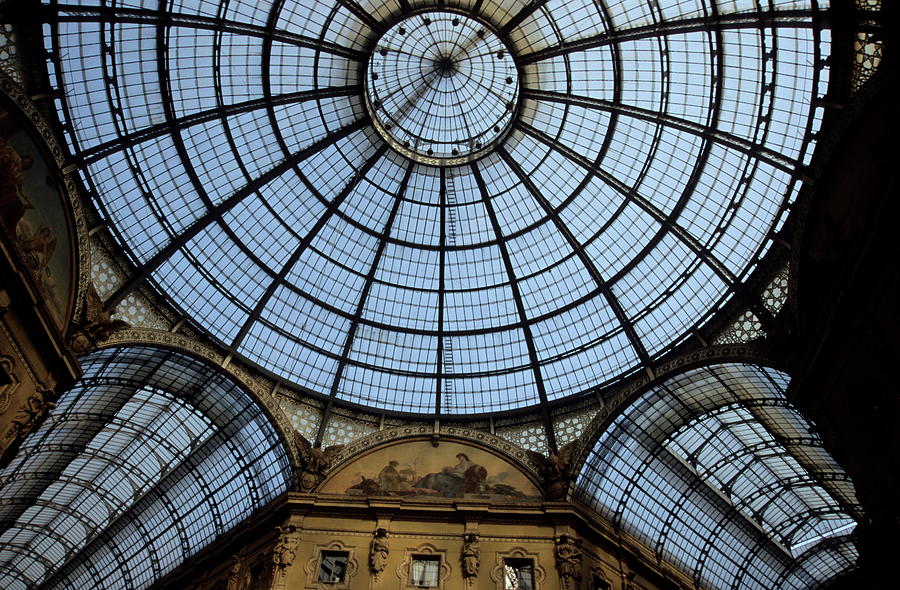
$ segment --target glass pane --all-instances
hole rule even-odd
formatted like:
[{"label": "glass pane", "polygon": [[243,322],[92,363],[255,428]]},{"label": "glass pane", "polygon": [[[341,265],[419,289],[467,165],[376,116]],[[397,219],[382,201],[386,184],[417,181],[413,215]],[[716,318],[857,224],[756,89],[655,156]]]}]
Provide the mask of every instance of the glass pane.
[{"label": "glass pane", "polygon": [[505,570],[504,580],[505,580],[504,590],[533,590],[533,563],[529,560],[506,560],[504,568]]},{"label": "glass pane", "polygon": [[321,563],[318,577],[318,581],[327,582],[343,582],[347,566],[348,556],[347,552],[341,552],[323,551],[322,556]]},{"label": "glass pane", "polygon": [[440,563],[440,558],[414,558],[411,571],[412,584],[421,587],[430,587],[438,585],[438,578]]}]

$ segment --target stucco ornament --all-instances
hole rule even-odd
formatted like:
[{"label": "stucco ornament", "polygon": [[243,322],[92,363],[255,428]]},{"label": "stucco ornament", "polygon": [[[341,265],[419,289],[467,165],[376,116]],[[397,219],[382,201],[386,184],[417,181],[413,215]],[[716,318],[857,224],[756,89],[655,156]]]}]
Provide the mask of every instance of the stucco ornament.
[{"label": "stucco ornament", "polygon": [[12,422],[4,434],[0,448],[4,449],[3,454],[0,458],[0,464],[6,464],[15,454],[19,446],[28,434],[37,429],[48,413],[57,405],[46,398],[52,393],[48,391],[37,391],[29,397],[12,418]]},{"label": "stucco ornament", "polygon": [[569,535],[563,534],[557,539],[556,552],[556,564],[562,584],[564,590],[576,590],[580,588],[582,576],[582,568],[583,552],[581,548],[582,541]]},{"label": "stucco ornament", "polygon": [[244,560],[239,555],[233,555],[231,567],[229,569],[226,590],[246,590],[250,587],[251,577],[249,570]]},{"label": "stucco ornament", "polygon": [[287,525],[284,527],[276,526],[275,531],[279,535],[273,550],[272,563],[272,573],[273,587],[282,581],[286,571],[293,563],[299,547],[299,538],[297,534],[297,527],[294,525]]},{"label": "stucco ornament", "polygon": [[531,459],[538,469],[538,473],[541,478],[542,488],[548,499],[561,499],[566,495],[569,485],[574,478],[570,468],[575,449],[578,441],[573,441],[546,456],[533,451],[526,451]]},{"label": "stucco ornament", "polygon": [[79,327],[73,333],[70,340],[70,346],[73,352],[80,354],[93,350],[101,343],[107,340],[114,332],[131,327],[129,323],[122,320],[112,319],[115,309],[104,309],[103,302],[93,284],[89,283],[87,291],[85,305],[85,316]]},{"label": "stucco ornament", "polygon": [[301,461],[300,472],[298,478],[298,484],[302,492],[312,492],[324,478],[335,457],[343,449],[344,445],[335,445],[322,449],[314,446],[300,432],[295,430],[294,439]]},{"label": "stucco ornament", "polygon": [[479,543],[477,534],[472,533],[467,533],[464,537],[464,543],[462,553],[462,573],[468,585],[473,585],[478,575],[478,571],[480,566]]},{"label": "stucco ornament", "polygon": [[387,530],[383,528],[378,528],[375,532],[371,547],[369,562],[371,571],[377,578],[384,570],[387,564],[389,552],[388,540],[389,534]]}]

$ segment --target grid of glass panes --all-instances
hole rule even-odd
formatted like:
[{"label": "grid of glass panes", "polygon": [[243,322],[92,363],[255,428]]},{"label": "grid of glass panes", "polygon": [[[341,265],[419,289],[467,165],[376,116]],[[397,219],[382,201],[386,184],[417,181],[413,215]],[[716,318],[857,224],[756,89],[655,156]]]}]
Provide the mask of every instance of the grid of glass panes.
[{"label": "grid of glass panes", "polygon": [[724,303],[770,246],[770,236],[781,227],[816,144],[828,80],[829,30],[820,28],[828,2],[576,0],[539,3],[479,2],[480,15],[501,27],[525,9],[507,35],[521,73],[521,103],[510,133],[497,149],[474,163],[441,169],[410,161],[387,147],[368,120],[359,81],[378,31],[401,17],[394,2],[369,2],[362,20],[335,0],[230,0],[227,4],[166,1],[165,9],[113,6],[101,13],[79,0],[47,1],[46,10],[57,12],[46,26],[51,80],[60,93],[58,111],[82,175],[122,249],[155,286],[215,339],[251,361],[314,392],[375,408],[431,413],[466,414],[519,408],[601,387],[673,347]]},{"label": "grid of glass panes", "polygon": [[600,437],[576,483],[576,497],[654,549],[658,558],[674,564],[707,588],[815,588],[855,566],[856,550],[849,534],[859,507],[849,480],[784,398],[788,376],[775,370],[752,365],[724,364],[690,370],[656,385],[628,407]]},{"label": "grid of glass panes", "polygon": [[100,350],[80,359],[84,377],[59,402],[41,428],[30,436],[12,462],[0,474],[0,492],[6,501],[0,508],[4,522],[11,523],[0,535],[0,587],[15,590],[41,585],[46,588],[110,588],[136,590],[148,586],[287,489],[291,472],[285,448],[261,408],[242,390],[215,368],[177,353],[154,348],[134,347]]}]

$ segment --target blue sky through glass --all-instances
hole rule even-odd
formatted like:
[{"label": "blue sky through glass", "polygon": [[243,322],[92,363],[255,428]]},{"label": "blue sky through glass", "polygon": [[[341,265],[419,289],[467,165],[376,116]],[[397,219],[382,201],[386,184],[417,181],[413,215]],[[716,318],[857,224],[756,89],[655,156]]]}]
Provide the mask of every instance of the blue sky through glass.
[{"label": "blue sky through glass", "polygon": [[[822,2],[772,2],[762,26],[756,1],[610,1],[486,2],[445,3],[501,36],[518,66],[519,95],[509,132],[496,147],[474,161],[440,167],[410,160],[388,146],[369,120],[361,81],[381,33],[404,18],[395,2],[270,1],[213,1],[169,2],[170,19],[159,21],[156,3],[125,2],[52,4],[62,17],[46,30],[52,81],[63,93],[58,107],[72,151],[84,161],[83,176],[126,253],[156,288],[213,338],[261,367],[322,395],[383,409],[427,413],[464,414],[526,407],[606,384],[664,354],[725,303],[767,250],[799,189],[802,167],[812,155],[828,78],[829,33],[813,23]],[[413,0],[414,10],[433,5]]]}]

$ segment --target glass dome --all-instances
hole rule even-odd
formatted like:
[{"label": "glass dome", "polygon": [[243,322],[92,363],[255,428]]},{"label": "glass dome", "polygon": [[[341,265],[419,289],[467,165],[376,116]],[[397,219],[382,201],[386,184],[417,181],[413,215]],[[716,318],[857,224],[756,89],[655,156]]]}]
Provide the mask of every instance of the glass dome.
[{"label": "glass dome", "polygon": [[753,0],[535,0],[357,0],[182,0],[159,2],[63,0],[49,4],[45,43],[61,121],[89,192],[137,271],[109,301],[112,306],[146,281],[220,344],[257,365],[316,394],[373,408],[419,413],[464,414],[522,408],[585,392],[651,364],[710,318],[740,288],[779,230],[804,179],[822,114],[817,100],[826,92],[830,34],[820,26],[826,2],[778,0],[761,5]]}]

